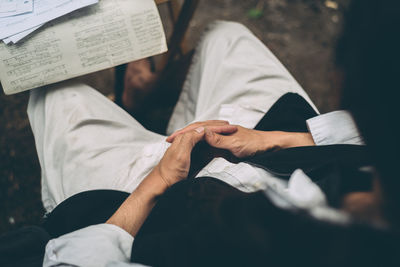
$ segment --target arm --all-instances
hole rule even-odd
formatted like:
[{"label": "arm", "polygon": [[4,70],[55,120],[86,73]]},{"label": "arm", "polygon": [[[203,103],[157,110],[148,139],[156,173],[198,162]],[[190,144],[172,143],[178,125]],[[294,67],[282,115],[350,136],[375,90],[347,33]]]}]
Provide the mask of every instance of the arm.
[{"label": "arm", "polygon": [[197,122],[188,126],[185,128],[176,132],[166,139],[169,142],[174,142],[175,137],[180,134],[190,131],[195,127],[201,126],[205,128],[205,141],[212,147],[228,150],[237,157],[242,158],[252,156],[259,153],[272,150],[277,150],[291,147],[304,146],[311,146],[315,145],[311,133],[299,133],[276,131],[261,131],[249,129],[239,126],[228,125],[228,122],[214,121],[206,121],[204,122]]},{"label": "arm", "polygon": [[237,157],[242,158],[252,156],[267,151],[276,150],[295,147],[321,145],[344,144],[352,144],[359,145],[364,144],[360,136],[354,121],[351,116],[347,111],[335,111],[307,120],[307,125],[309,129],[308,133],[273,131],[259,131],[237,126],[237,130],[228,135],[223,131],[223,127],[227,127],[228,122],[224,125],[215,125],[214,121],[197,122],[171,135],[166,141],[172,142],[175,136],[193,128],[197,125],[201,125],[206,128],[206,134],[205,139],[210,146],[228,150]]},{"label": "arm", "polygon": [[137,188],[124,202],[117,211],[106,223],[115,225],[123,229],[133,236],[135,236],[156,203],[157,197],[163,194],[168,187],[161,177],[156,168],[149,174]]},{"label": "arm", "polygon": [[314,146],[315,144],[310,133],[297,133],[277,131],[260,131],[249,129],[239,126],[238,127],[238,132],[228,136],[219,134],[207,129],[205,130],[206,134],[205,139],[210,146],[229,150],[235,157],[242,158],[253,156],[268,151],[274,151],[291,147],[308,146]]}]

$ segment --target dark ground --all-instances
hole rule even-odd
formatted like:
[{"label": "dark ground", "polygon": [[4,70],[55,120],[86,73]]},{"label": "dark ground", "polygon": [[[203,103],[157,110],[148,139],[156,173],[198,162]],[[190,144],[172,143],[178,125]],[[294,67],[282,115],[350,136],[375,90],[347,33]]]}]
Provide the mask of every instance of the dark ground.
[{"label": "dark ground", "polygon": [[[337,92],[333,77],[334,71],[334,49],[338,33],[341,26],[344,7],[348,0],[332,1],[339,4],[339,9],[329,8],[324,0],[248,0],[243,1],[235,0],[202,0],[195,17],[192,22],[188,37],[189,44],[193,46],[198,39],[203,28],[210,22],[216,19],[232,20],[241,22],[250,28],[260,39],[264,41],[283,63],[309,94],[321,112],[327,112],[337,108]],[[40,168],[35,149],[34,141],[26,114],[26,107],[29,93],[23,93],[12,96],[5,96],[1,91],[0,96],[0,233],[28,224],[34,224],[40,222],[43,212],[40,197]],[[112,96],[112,90],[114,81],[113,70],[107,70],[100,73],[92,74],[81,78],[108,96]],[[264,15],[258,19],[253,19],[248,16],[248,11],[258,5],[264,8]]]}]

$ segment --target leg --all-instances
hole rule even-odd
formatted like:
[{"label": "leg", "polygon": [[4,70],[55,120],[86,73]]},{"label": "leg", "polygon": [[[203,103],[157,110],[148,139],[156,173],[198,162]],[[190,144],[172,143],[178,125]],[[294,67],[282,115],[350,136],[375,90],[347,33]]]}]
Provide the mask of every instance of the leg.
[{"label": "leg", "polygon": [[148,131],[124,111],[95,90],[82,84],[64,83],[52,87],[39,89],[31,92],[28,108],[28,114],[34,135],[39,158],[42,169],[42,197],[44,205],[47,211],[51,211],[57,205],[70,196],[84,191],[98,189],[111,189],[132,192],[141,181],[160,160],[167,147],[164,137]]},{"label": "leg", "polygon": [[219,21],[211,25],[199,45],[178,103],[171,118],[167,133],[170,134],[176,130],[183,127],[192,122],[213,119],[223,119],[252,129],[275,102],[284,94],[290,92],[298,93],[303,97],[316,109],[303,89],[265,45],[259,40],[245,27],[237,23]]},{"label": "leg", "polygon": [[124,87],[122,95],[122,103],[124,108],[132,114],[136,114],[141,112],[146,99],[154,89],[158,76],[159,75],[152,71],[151,63],[151,59],[147,58],[137,61],[131,62],[126,66],[126,70],[124,78]]}]

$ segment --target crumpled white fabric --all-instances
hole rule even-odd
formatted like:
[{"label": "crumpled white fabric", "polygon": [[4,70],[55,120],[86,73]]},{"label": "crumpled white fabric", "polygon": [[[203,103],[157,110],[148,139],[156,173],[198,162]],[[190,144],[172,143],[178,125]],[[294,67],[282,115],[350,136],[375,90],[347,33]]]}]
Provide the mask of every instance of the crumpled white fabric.
[{"label": "crumpled white fabric", "polygon": [[106,267],[111,261],[118,262],[129,262],[130,260],[132,246],[134,238],[128,233],[121,228],[110,224],[100,224],[81,229],[49,241],[46,247],[46,251],[43,265],[44,267],[57,266],[71,266],[94,267]]},{"label": "crumpled white fabric", "polygon": [[298,207],[303,208],[319,206],[323,206],[327,205],[327,201],[325,195],[319,187],[319,186],[314,183],[302,170],[298,169],[291,176],[290,180],[289,180],[287,189],[285,191],[286,195],[291,202]]}]

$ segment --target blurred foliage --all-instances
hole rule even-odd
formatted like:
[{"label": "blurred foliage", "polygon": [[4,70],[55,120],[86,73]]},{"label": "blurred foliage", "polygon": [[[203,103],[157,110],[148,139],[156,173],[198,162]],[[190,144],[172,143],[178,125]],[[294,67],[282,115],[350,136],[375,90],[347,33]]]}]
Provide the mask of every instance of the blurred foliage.
[{"label": "blurred foliage", "polygon": [[261,18],[264,14],[263,10],[262,9],[254,8],[253,8],[248,11],[247,16],[252,19],[257,19]]}]

